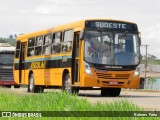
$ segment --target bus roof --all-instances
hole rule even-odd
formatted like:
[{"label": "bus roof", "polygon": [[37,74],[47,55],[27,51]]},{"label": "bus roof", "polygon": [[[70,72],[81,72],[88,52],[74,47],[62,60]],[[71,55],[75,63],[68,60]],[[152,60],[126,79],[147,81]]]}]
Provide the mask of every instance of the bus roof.
[{"label": "bus roof", "polygon": [[3,52],[8,51],[15,51],[15,47],[0,47],[0,52],[2,52],[5,51]]},{"label": "bus roof", "polygon": [[8,43],[5,42],[1,43],[0,42],[0,47],[8,47],[12,46]]},{"label": "bus roof", "polygon": [[26,34],[18,36],[17,39],[18,40],[19,40],[35,36],[39,35],[43,34],[42,35],[53,32],[54,30],[56,32],[57,30],[57,32],[65,29],[69,29],[75,27],[80,27],[84,28],[85,26],[85,22],[88,21],[104,20],[109,21],[120,22],[124,22],[133,24],[137,24],[132,22],[127,21],[112,19],[83,19],[85,20],[81,20],[66,24],[57,26],[47,29],[39,31]]}]

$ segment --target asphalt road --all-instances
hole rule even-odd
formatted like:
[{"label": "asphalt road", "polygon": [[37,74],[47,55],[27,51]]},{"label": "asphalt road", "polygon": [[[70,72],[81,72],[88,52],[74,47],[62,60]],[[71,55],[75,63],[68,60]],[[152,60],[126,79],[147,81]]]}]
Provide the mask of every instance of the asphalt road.
[{"label": "asphalt road", "polygon": [[[104,97],[100,96],[100,90],[85,90],[87,91],[81,90],[79,92],[79,98],[85,98],[89,100],[90,102],[94,104],[98,102],[98,101],[103,102],[112,102],[114,100],[118,101],[123,100],[127,100],[143,108],[147,111],[147,110],[152,111],[160,111],[160,91],[158,92],[148,92],[141,90],[134,90],[122,89],[121,93],[119,97]],[[27,89],[26,88],[22,88],[18,89],[10,88],[12,89],[7,89],[7,91],[12,92],[19,94],[30,94],[32,93],[27,93]],[[46,89],[45,92],[50,92],[53,90],[50,90]],[[56,90],[59,91],[61,90]]]},{"label": "asphalt road", "polygon": [[147,110],[156,111],[154,110],[159,111],[160,111],[160,92],[147,92],[140,90],[142,91],[128,90],[122,90],[120,96],[118,97],[101,97],[100,95],[100,91],[80,91],[79,96],[85,98],[86,98],[92,103],[97,103],[98,101],[101,102],[113,102],[113,100],[119,101],[123,100],[127,100],[143,108],[147,111]]}]

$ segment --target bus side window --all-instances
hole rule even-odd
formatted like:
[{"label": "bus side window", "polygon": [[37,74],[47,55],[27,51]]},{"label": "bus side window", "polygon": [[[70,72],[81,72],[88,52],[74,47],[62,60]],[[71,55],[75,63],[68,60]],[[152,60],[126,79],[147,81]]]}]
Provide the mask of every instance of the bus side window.
[{"label": "bus side window", "polygon": [[16,48],[16,53],[15,57],[18,58],[19,58],[20,50],[20,41],[17,41]]},{"label": "bus side window", "polygon": [[53,39],[52,50],[52,54],[57,54],[61,52],[61,44],[62,32],[58,32],[53,34]]},{"label": "bus side window", "polygon": [[64,40],[62,46],[62,51],[63,53],[70,52],[71,52],[72,48],[73,32],[73,30],[68,30],[64,32]]},{"label": "bus side window", "polygon": [[27,55],[28,57],[33,56],[35,55],[34,46],[35,42],[35,38],[29,38],[28,41],[28,46]]},{"label": "bus side window", "polygon": [[43,36],[38,36],[36,39],[35,51],[35,55],[41,55],[43,42]]},{"label": "bus side window", "polygon": [[52,34],[49,34],[44,36],[44,40],[43,53],[45,55],[49,55],[51,53],[51,49],[52,39]]},{"label": "bus side window", "polygon": [[71,52],[72,48],[72,42],[64,42],[62,45],[62,51],[63,53],[70,52]]}]

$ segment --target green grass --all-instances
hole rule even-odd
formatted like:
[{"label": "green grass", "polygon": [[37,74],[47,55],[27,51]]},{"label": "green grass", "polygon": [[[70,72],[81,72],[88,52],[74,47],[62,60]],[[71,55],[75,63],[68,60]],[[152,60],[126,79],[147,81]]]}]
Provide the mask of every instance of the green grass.
[{"label": "green grass", "polygon": [[117,111],[115,110],[124,111],[141,110],[140,108],[133,104],[127,101],[114,101],[111,103],[102,103],[98,102],[97,104],[92,104],[87,101],[87,99],[80,99],[75,95],[66,94],[65,92],[60,92],[44,93],[32,95],[24,95],[14,94],[2,92],[1,94],[0,92],[0,107],[1,105],[0,109],[1,111],[5,110],[5,111],[9,110],[18,111],[25,111],[29,110],[34,111],[98,111]]},{"label": "green grass", "polygon": [[[26,95],[17,94],[13,93],[10,93],[3,91],[0,88],[0,111],[74,111],[89,111],[89,112],[85,113],[84,115],[92,114],[91,115],[94,113],[90,112],[90,111],[110,111],[111,113],[113,110],[113,113],[116,114],[114,111],[142,111],[142,109],[130,102],[124,100],[122,101],[114,101],[110,103],[101,102],[95,103],[97,104],[92,104],[86,99],[79,99],[76,95],[72,95],[64,93],[65,92],[59,92],[45,93],[30,95],[32,94]],[[131,120],[134,119],[135,120],[135,118],[131,117],[107,117],[109,118],[106,118],[111,120],[115,118],[119,120],[124,119],[124,120],[131,119]],[[66,119],[64,118],[71,119],[75,119],[74,117],[56,117],[53,119]],[[105,117],[92,117],[92,119],[106,119]],[[88,117],[77,117],[76,119],[91,119]],[[95,114],[104,114],[104,112],[98,112],[93,114]],[[146,120],[146,118],[139,117],[138,119]],[[47,120],[50,118],[42,118]],[[24,118],[22,119],[26,119],[28,118]],[[16,118],[11,118],[14,119]],[[29,118],[32,119],[34,118]]]}]

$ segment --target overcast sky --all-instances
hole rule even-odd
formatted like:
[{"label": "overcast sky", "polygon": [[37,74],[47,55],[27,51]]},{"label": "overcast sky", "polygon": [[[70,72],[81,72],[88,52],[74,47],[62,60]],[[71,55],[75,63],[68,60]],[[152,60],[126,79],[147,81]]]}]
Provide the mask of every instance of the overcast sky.
[{"label": "overcast sky", "polygon": [[[142,35],[142,44],[145,45],[145,44],[149,45],[148,49],[148,53],[152,54],[160,58],[160,0],[0,0],[0,37],[7,37],[11,34],[15,34],[26,33],[35,31],[47,28],[50,28],[56,25],[59,25],[78,20],[88,18],[109,18],[116,19],[125,20],[137,23],[140,31]],[[144,48],[141,49],[142,53],[144,53]]]}]

